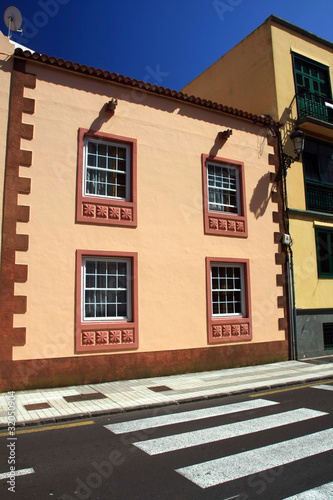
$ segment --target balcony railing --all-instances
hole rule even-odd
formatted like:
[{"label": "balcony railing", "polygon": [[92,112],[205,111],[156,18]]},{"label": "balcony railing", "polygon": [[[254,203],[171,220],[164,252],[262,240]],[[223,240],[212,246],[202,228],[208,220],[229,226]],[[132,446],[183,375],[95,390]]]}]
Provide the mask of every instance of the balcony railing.
[{"label": "balcony railing", "polygon": [[333,123],[333,101],[327,98],[320,96],[309,91],[302,91],[296,94],[298,113],[298,118],[304,117],[308,116],[322,120],[326,122]]},{"label": "balcony railing", "polygon": [[333,185],[332,187],[306,181],[306,186],[305,184],[306,192],[306,199],[307,209],[317,211],[329,213],[333,213]]}]

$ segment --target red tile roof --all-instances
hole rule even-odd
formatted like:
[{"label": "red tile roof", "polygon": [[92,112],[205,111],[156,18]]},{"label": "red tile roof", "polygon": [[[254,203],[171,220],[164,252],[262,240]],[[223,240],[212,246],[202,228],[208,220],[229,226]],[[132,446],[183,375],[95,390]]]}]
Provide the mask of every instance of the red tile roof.
[{"label": "red tile roof", "polygon": [[280,123],[273,120],[269,117],[262,115],[259,116],[239,109],[217,103],[210,100],[202,99],[193,95],[189,96],[185,93],[141,81],[115,73],[111,73],[100,69],[67,61],[35,52],[33,53],[17,48],[14,54],[19,57],[45,64],[51,66],[71,71],[76,73],[94,77],[142,90],[174,99],[214,110],[235,116],[266,126],[281,127]]}]

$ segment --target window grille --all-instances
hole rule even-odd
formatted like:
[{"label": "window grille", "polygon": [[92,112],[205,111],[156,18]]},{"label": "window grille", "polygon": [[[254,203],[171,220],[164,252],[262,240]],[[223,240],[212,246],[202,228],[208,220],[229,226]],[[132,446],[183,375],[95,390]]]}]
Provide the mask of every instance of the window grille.
[{"label": "window grille", "polygon": [[333,349],[333,323],[324,323],[323,326],[324,347],[325,351],[327,349]]}]

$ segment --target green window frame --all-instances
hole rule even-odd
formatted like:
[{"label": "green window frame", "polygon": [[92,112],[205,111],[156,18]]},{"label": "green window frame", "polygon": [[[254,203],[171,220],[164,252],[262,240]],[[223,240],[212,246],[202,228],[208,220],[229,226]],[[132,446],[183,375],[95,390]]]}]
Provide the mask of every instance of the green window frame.
[{"label": "green window frame", "polygon": [[318,278],[333,278],[333,229],[324,227],[317,227],[315,231],[316,237],[317,262],[318,268]]},{"label": "green window frame", "polygon": [[333,111],[331,106],[332,93],[331,88],[329,67],[300,55],[296,53],[292,53],[292,58],[294,75],[295,91],[297,95],[297,101],[298,117],[310,116],[324,121],[333,122]]},{"label": "green window frame", "polygon": [[307,210],[329,213],[333,213],[333,144],[316,140],[306,137],[305,142],[305,146],[303,154],[303,166],[306,202]]},{"label": "green window frame", "polygon": [[296,92],[298,93],[300,90],[305,89],[311,92],[319,95],[323,97],[331,98],[331,89],[329,73],[329,68],[326,66],[315,61],[295,53],[292,53]]}]

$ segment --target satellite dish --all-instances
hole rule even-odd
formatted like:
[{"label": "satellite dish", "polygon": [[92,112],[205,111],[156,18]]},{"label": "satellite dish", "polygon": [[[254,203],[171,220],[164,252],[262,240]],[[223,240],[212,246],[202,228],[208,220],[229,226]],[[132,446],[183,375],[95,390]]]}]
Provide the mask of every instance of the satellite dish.
[{"label": "satellite dish", "polygon": [[11,36],[11,32],[14,31],[19,31],[21,27],[22,23],[22,17],[21,13],[16,7],[12,6],[10,6],[5,10],[4,17],[4,21],[6,25],[8,28],[8,35],[9,39]]}]

